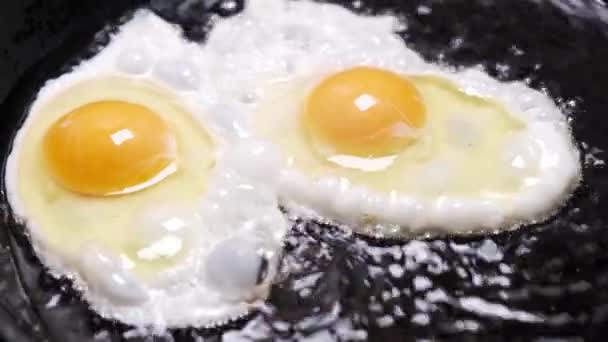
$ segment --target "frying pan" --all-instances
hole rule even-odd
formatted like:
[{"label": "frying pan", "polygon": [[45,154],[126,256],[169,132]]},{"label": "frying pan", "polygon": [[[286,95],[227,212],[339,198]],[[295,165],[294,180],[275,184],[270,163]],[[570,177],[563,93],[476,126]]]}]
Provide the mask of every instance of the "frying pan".
[{"label": "frying pan", "polygon": [[[267,306],[246,318],[215,329],[179,329],[160,336],[142,336],[130,326],[101,318],[89,310],[68,280],[50,277],[32,251],[22,227],[15,223],[2,191],[0,234],[0,341],[213,341],[299,341],[608,341],[608,171],[602,163],[608,144],[608,25],[608,12],[602,0],[577,1],[485,0],[373,0],[350,2],[334,1],[358,12],[371,14],[392,11],[405,19],[408,27],[398,32],[408,44],[430,61],[455,66],[482,65],[490,74],[502,80],[525,80],[530,86],[547,92],[569,116],[584,166],[584,181],[557,216],[543,223],[494,235],[400,241],[364,238],[317,222],[295,221],[286,241],[282,273],[273,288]],[[0,146],[3,160],[9,151],[11,139],[33,97],[44,81],[68,70],[71,65],[94,54],[107,42],[108,36],[138,6],[148,6],[167,20],[181,25],[189,39],[203,41],[212,17],[233,15],[243,7],[242,1],[196,0],[107,0],[102,2],[90,0],[7,0],[0,3]],[[401,274],[389,271],[395,263],[406,271]],[[295,269],[294,264],[309,266]]]}]

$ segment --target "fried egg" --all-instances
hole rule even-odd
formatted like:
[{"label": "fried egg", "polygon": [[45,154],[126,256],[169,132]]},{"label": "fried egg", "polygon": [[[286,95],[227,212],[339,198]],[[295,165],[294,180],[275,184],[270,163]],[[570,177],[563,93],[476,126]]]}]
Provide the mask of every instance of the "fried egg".
[{"label": "fried egg", "polygon": [[[37,254],[54,275],[71,277],[93,309],[103,316],[138,326],[151,326],[155,328],[216,325],[245,314],[265,300],[273,277],[287,223],[279,209],[275,194],[282,161],[273,145],[254,139],[233,140],[239,135],[238,127],[213,95],[213,85],[205,78],[213,71],[200,56],[200,46],[186,41],[179,30],[147,11],[140,11],[113,36],[108,46],[64,75],[49,81],[41,88],[13,142],[12,151],[7,161],[5,180],[9,200],[14,213],[25,223]],[[250,168],[262,164],[267,168]]]},{"label": "fried egg", "polygon": [[15,138],[6,168],[5,181],[11,209],[24,221],[39,256],[54,274],[70,276],[94,309],[103,316],[139,326],[167,327],[210,326],[239,316],[264,301],[276,272],[277,258],[288,223],[278,205],[294,216],[347,224],[359,233],[386,237],[507,229],[544,219],[557,210],[580,180],[580,166],[566,118],[548,96],[519,82],[501,83],[479,69],[455,70],[425,61],[392,32],[403,23],[391,15],[361,16],[335,5],[307,1],[251,0],[241,15],[217,20],[205,43],[186,42],[178,29],[147,11],[138,11],[97,55],[66,74],[44,84]]},{"label": "fried egg", "polygon": [[[548,96],[519,82],[498,82],[479,68],[457,70],[425,61],[393,32],[404,24],[392,16],[361,16],[335,5],[310,1],[250,1],[243,14],[217,23],[204,49],[224,53],[225,63],[219,72],[238,76],[239,84],[249,89],[244,95],[249,105],[243,109],[250,121],[249,135],[269,140],[280,148],[286,160],[279,191],[280,202],[292,215],[346,224],[363,234],[398,237],[434,233],[459,233],[508,229],[546,219],[560,207],[580,179],[578,152],[573,143],[566,117]],[[229,78],[218,82],[218,87],[233,88]]]}]

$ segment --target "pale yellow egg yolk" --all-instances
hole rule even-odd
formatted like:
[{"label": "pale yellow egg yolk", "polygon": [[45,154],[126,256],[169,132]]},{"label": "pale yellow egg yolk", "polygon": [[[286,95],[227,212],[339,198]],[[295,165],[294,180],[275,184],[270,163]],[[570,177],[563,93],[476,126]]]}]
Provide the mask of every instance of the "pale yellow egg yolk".
[{"label": "pale yellow egg yolk", "polygon": [[155,113],[142,105],[120,101],[99,101],[82,106],[64,115],[49,128],[43,140],[43,151],[51,174],[57,183],[69,190],[80,194],[100,196],[129,193],[142,189],[159,181],[175,170],[177,149],[175,136],[168,125]]},{"label": "pale yellow egg yolk", "polygon": [[369,67],[356,67],[332,75],[324,80],[314,88],[308,98],[304,113],[304,124],[312,138],[319,140],[333,148],[335,152],[365,157],[383,156],[393,154],[401,150],[414,140],[416,130],[424,126],[426,119],[426,111],[421,96],[415,86],[403,76],[381,69]]}]

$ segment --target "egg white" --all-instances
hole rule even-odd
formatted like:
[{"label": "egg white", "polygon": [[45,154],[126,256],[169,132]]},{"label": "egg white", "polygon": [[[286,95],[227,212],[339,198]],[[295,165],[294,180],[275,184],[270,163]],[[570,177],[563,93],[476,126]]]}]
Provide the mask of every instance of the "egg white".
[{"label": "egg white", "polygon": [[[435,230],[453,233],[511,228],[515,225],[544,219],[560,206],[580,179],[580,165],[566,119],[550,98],[520,82],[501,83],[479,69],[454,70],[426,62],[392,32],[403,23],[391,15],[359,16],[339,6],[305,1],[251,0],[242,14],[217,21],[204,44],[187,42],[177,28],[145,10],[136,13],[98,54],[57,79],[49,81],[40,91],[23,126],[16,136],[7,164],[6,179],[8,197],[14,212],[26,222],[37,253],[54,274],[72,277],[93,308],[104,316],[140,326],[168,327],[209,325],[242,314],[264,298],[266,294],[252,293],[253,303],[247,302],[241,293],[256,266],[250,263],[253,250],[265,249],[274,263],[288,223],[278,209],[279,203],[297,216],[351,224],[361,233],[389,235],[422,234]],[[201,242],[193,257],[185,259],[181,267],[186,272],[176,272],[169,282],[142,280],[124,268],[119,258],[98,244],[86,245],[83,254],[75,258],[66,258],[58,248],[50,248],[40,227],[43,223],[31,218],[17,188],[19,150],[24,135],[40,108],[65,89],[81,81],[94,79],[101,76],[125,76],[157,82],[173,91],[186,108],[211,134],[218,148],[217,161],[197,213],[204,231],[196,231]],[[310,180],[302,170],[291,167],[281,147],[258,137],[256,115],[276,95],[276,85],[303,79],[317,79],[343,69],[360,65],[376,66],[404,74],[430,75],[447,79],[455,84],[464,92],[498,101],[527,125],[524,133],[505,154],[512,158],[538,164],[538,171],[521,190],[505,200],[440,195],[430,199],[404,194],[393,196],[371,190],[337,177]],[[142,222],[149,222],[150,232],[162,217],[180,210],[174,206],[155,208],[151,202],[150,212],[141,214]],[[379,224],[371,228],[361,224],[363,219],[371,217]],[[238,260],[226,267],[221,260]],[[439,165],[437,175],[442,178],[444,172]],[[530,150],[530,140],[538,147]]]},{"label": "egg white", "polygon": [[[504,156],[504,171],[519,175],[522,185],[518,191],[467,196],[437,190],[434,196],[422,196],[418,193],[380,192],[340,176],[313,177],[292,163],[285,145],[281,147],[288,161],[281,177],[279,195],[282,204],[294,215],[348,224],[360,233],[382,236],[408,236],[435,232],[462,233],[508,229],[546,219],[560,207],[580,180],[579,154],[573,142],[565,116],[548,96],[519,82],[498,82],[479,68],[456,70],[424,61],[416,52],[408,48],[394,31],[404,23],[391,15],[361,16],[336,5],[315,3],[310,1],[252,0],[242,14],[217,23],[204,47],[205,55],[223,54],[225,63],[218,65],[217,75],[227,75],[217,79],[218,90],[230,97],[248,99],[246,106],[239,105],[242,115],[254,121],[247,134],[268,137],[254,128],[272,125],[281,120],[298,120],[291,111],[295,106],[275,107],[277,97],[288,102],[302,100],[289,89],[310,85],[310,80],[319,80],[341,70],[363,65],[388,69],[403,75],[433,76],[451,82],[466,95],[473,95],[499,103],[517,120],[525,124],[525,128],[511,138],[498,153]],[[429,163],[419,182],[431,186],[449,181],[453,175],[445,163]],[[291,137],[292,131],[276,132],[285,138],[272,140],[278,145]]]},{"label": "egg white", "polygon": [[[243,315],[264,301],[273,277],[287,223],[279,209],[275,195],[281,160],[272,146],[254,139],[233,140],[239,137],[238,125],[220,110],[208,110],[222,100],[214,96],[213,83],[206,78],[214,71],[201,56],[200,46],[185,40],[178,29],[148,11],[140,11],[115,34],[108,45],[94,57],[81,63],[68,73],[47,82],[40,90],[23,125],[17,133],[7,163],[5,175],[8,199],[15,215],[25,223],[37,254],[54,275],[71,277],[93,309],[103,316],[138,326],[147,326],[161,330],[168,327],[211,326]],[[27,176],[41,174],[29,160],[39,141],[30,137],[37,136],[62,113],[80,105],[107,98],[139,103],[160,111],[159,115],[176,115],[170,108],[181,108],[192,118],[164,117],[173,128],[179,140],[199,142],[181,147],[188,150],[182,161],[184,169],[149,189],[116,198],[87,198],[67,193],[64,208],[51,207],[44,209],[45,200]],[[173,254],[181,249],[186,251],[169,263],[145,266],[142,260]],[[147,247],[138,251],[139,260],[128,259],[120,247],[125,241]],[[208,132],[213,142],[213,152],[198,138],[190,139],[201,132]],[[258,282],[263,263],[267,263],[266,278]],[[266,165],[266,168],[242,168],[243,164]],[[214,164],[209,165],[209,153]]]}]

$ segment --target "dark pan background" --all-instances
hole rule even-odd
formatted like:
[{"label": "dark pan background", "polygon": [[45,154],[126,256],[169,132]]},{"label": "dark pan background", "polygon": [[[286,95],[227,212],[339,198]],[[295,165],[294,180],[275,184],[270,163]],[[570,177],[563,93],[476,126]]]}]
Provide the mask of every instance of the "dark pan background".
[{"label": "dark pan background", "polygon": [[[20,226],[14,223],[4,197],[0,202],[0,341],[203,341],[219,341],[226,330],[248,336],[247,340],[266,341],[281,340],[350,341],[608,341],[608,170],[599,162],[608,146],[608,11],[601,0],[576,1],[508,0],[370,0],[351,3],[337,0],[356,11],[373,13],[391,10],[407,18],[408,28],[400,35],[429,60],[459,66],[482,64],[493,75],[504,80],[526,80],[532,87],[544,89],[559,103],[572,120],[573,132],[581,148],[585,182],[557,217],[545,223],[493,236],[430,239],[417,241],[380,241],[354,236],[314,222],[295,222],[286,243],[282,276],[275,285],[267,308],[222,329],[180,329],[163,336],[130,337],[130,327],[95,316],[71,288],[69,281],[48,276],[30,248]],[[183,0],[104,0],[4,0],[0,2],[0,149],[3,158],[32,96],[45,80],[66,71],[70,64],[93,54],[107,38],[107,34],[134,6],[149,5],[168,20],[181,24],[190,39],[203,40],[210,16],[233,14],[224,1],[204,0],[190,1],[184,10]],[[391,264],[401,265],[406,272],[398,277],[388,271]]]}]

